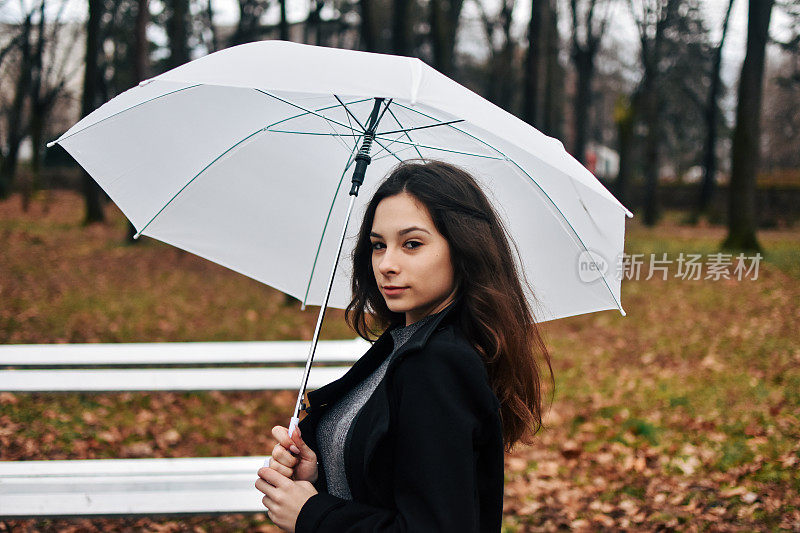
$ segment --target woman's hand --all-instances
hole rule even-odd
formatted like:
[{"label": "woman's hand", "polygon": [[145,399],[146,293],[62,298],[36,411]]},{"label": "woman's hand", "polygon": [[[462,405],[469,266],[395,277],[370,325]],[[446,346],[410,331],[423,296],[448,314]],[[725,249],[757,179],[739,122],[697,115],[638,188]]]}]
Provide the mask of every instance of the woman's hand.
[{"label": "woman's hand", "polygon": [[258,472],[259,477],[254,486],[265,495],[261,501],[267,509],[268,516],[277,526],[288,532],[293,533],[300,510],[307,500],[317,493],[314,487],[307,481],[293,481],[284,476],[279,474],[272,468],[262,467]]},{"label": "woman's hand", "polygon": [[288,434],[288,429],[282,426],[274,426],[272,430],[272,435],[278,442],[272,452],[272,458],[269,463],[269,467],[285,477],[297,481],[307,481],[312,483],[317,480],[318,474],[317,456],[306,444],[302,439],[300,429],[296,427],[291,438]]}]

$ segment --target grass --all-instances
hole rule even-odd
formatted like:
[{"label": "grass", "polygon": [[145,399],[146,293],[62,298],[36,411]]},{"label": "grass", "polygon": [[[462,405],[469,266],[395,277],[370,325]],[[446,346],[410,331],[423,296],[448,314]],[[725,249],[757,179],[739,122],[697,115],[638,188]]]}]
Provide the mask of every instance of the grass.
[{"label": "grass", "polygon": [[[554,321],[543,325],[557,378],[553,402],[546,413],[545,426],[530,446],[520,446],[507,457],[504,531],[535,531],[565,528],[657,530],[663,529],[748,530],[800,528],[800,345],[797,327],[800,313],[800,230],[770,230],[758,234],[765,251],[757,279],[683,280],[675,277],[673,262],[668,279],[624,280],[622,301],[628,317],[609,311]],[[317,309],[302,312],[279,292],[192,255],[148,239],[135,246],[124,245],[125,219],[108,205],[109,223],[82,228],[80,198],[67,192],[36,200],[29,213],[22,213],[16,196],[0,205],[0,343],[206,341],[311,338]],[[288,418],[294,393],[207,393],[29,394],[0,394],[0,459],[13,460],[150,456],[154,457],[260,455],[272,447],[269,427]],[[84,530],[166,529],[171,530],[272,530],[262,516],[233,515],[219,518],[51,520],[0,523],[0,528],[58,531],[72,526]],[[724,227],[682,227],[674,215],[656,228],[641,227],[636,219],[627,222],[626,252],[648,254],[715,253],[725,234]],[[339,310],[327,313],[323,338],[352,338]]]}]

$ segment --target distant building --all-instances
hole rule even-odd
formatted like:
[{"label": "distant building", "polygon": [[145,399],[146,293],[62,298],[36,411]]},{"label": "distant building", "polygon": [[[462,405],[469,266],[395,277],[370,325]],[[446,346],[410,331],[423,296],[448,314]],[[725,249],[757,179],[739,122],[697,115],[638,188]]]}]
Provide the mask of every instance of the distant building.
[{"label": "distant building", "polygon": [[586,167],[597,177],[604,180],[615,180],[619,171],[619,154],[614,150],[606,146],[595,143],[589,143],[586,150]]}]

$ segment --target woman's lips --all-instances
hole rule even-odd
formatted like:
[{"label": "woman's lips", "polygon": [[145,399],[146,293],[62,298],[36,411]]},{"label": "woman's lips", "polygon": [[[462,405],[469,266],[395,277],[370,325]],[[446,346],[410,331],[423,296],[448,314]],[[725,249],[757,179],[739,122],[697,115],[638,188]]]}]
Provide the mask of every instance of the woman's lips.
[{"label": "woman's lips", "polygon": [[395,296],[401,294],[405,289],[406,291],[407,287],[383,287],[384,294],[387,296]]}]

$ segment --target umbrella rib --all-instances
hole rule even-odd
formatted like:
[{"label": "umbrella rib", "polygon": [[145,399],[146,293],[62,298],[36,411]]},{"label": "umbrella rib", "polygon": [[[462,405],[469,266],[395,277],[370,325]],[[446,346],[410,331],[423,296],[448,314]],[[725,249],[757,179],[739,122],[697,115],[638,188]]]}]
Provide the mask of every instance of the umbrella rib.
[{"label": "umbrella rib", "polygon": [[382,156],[379,158],[376,157],[384,151],[388,152],[387,153],[387,157],[389,155],[395,155],[397,157],[395,152],[389,150],[388,148],[398,140],[394,139],[385,146],[379,142],[381,149],[376,152],[372,155],[372,160],[384,158],[386,156]]},{"label": "umbrella rib", "polygon": [[[406,147],[399,149],[392,153],[387,153],[378,157],[373,156],[371,161],[377,161],[406,151],[414,149],[416,150],[416,147],[410,146],[406,146]],[[420,156],[422,160],[423,159],[425,158]]]},{"label": "umbrella rib", "polygon": [[119,111],[92,124],[88,125],[83,128],[68,135],[46,144],[49,147],[54,144],[65,140],[73,136],[83,132],[103,122],[135,108],[164,97],[189,89],[197,87],[204,84],[195,84],[168,92],[154,97]]},{"label": "umbrella rib", "polygon": [[379,133],[375,135],[385,135],[399,133],[424,129],[441,126],[450,125],[456,123],[464,122],[463,118],[451,121],[443,122],[405,129],[383,132]]},{"label": "umbrella rib", "polygon": [[[382,139],[386,141],[392,141],[392,143],[398,143],[406,145],[451,153],[476,157],[495,160],[507,160],[507,158],[475,153],[456,150],[424,144],[403,141],[399,139]],[[377,136],[376,141],[377,143]]]},{"label": "umbrella rib", "polygon": [[343,123],[328,117],[283,98],[279,97],[261,89],[254,88],[256,91],[304,111],[308,114],[316,116],[330,123],[333,123],[345,128],[353,132],[358,132],[353,128]]},{"label": "umbrella rib", "polygon": [[[390,114],[398,125],[402,128],[404,128],[404,127],[391,109],[389,111]],[[425,160],[418,148],[415,146],[414,148],[420,158],[421,159]],[[414,142],[410,135],[409,135],[407,131],[404,131],[405,136],[407,137],[409,141]]]},{"label": "umbrella rib", "polygon": [[274,133],[297,134],[301,135],[324,136],[347,137],[364,137],[360,134],[347,134],[333,133],[311,132],[296,131],[286,130],[277,130],[268,128],[268,131]]},{"label": "umbrella rib", "polygon": [[390,104],[393,102],[393,99],[389,99],[386,103],[384,109],[380,115],[375,122],[375,127],[377,127],[377,123],[378,125],[385,114],[389,109]]},{"label": "umbrella rib", "polygon": [[[280,120],[271,124],[268,128],[272,127],[287,121],[306,116],[310,113],[304,112]],[[316,109],[317,112],[324,111],[335,108],[340,106],[337,104],[333,104],[335,105],[331,105]],[[363,98],[349,103],[352,104],[361,103],[365,101],[372,100],[371,98]],[[353,130],[352,125],[349,129]],[[350,134],[341,134],[344,135],[352,135]]]},{"label": "umbrella rib", "polygon": [[[528,177],[533,184],[540,190],[570,229],[586,252],[589,252],[588,248],[578,233],[558,206],[536,180],[514,160],[510,158],[500,150],[489,143],[451,124],[449,127],[467,136],[488,147],[504,157],[501,158],[512,164]],[[611,288],[605,275],[596,263],[592,254],[588,253],[598,272],[600,272],[604,283],[621,313],[626,315],[619,301]],[[426,117],[435,120],[439,120],[420,111],[398,103],[398,106]]]},{"label": "umbrella rib", "polygon": [[[350,113],[349,113],[347,108],[339,98],[338,96],[334,94],[334,96],[339,103],[340,104],[344,107],[346,113],[345,115],[352,130],[352,123],[350,117]],[[357,151],[358,147],[357,141],[353,149]]]},{"label": "umbrella rib", "polygon": [[[381,143],[379,139],[375,136],[374,141],[374,142],[381,146],[382,149],[387,151],[390,154],[395,157],[398,161],[398,162],[402,162],[402,159],[396,155],[393,151],[389,150],[388,147]],[[392,140],[390,139],[384,139],[382,140],[387,140],[391,141]],[[392,142],[391,142],[390,145],[394,143]],[[376,152],[379,153],[381,152]]]},{"label": "umbrella rib", "polygon": [[348,170],[351,166],[354,160],[354,155],[356,154],[358,146],[358,140],[357,140],[354,148],[351,152],[347,162],[343,170],[338,184],[333,196],[318,244],[317,249],[308,280],[306,291],[302,301],[302,309],[305,308],[318,259],[327,229],[328,225],[330,221],[334,205],[345,176]]},{"label": "umbrella rib", "polygon": [[[341,100],[338,95],[334,94],[335,99],[338,101],[345,110],[348,116],[353,118],[362,130],[362,132],[366,132],[366,128],[361,123],[358,119]],[[352,124],[351,127],[352,129]]]}]

